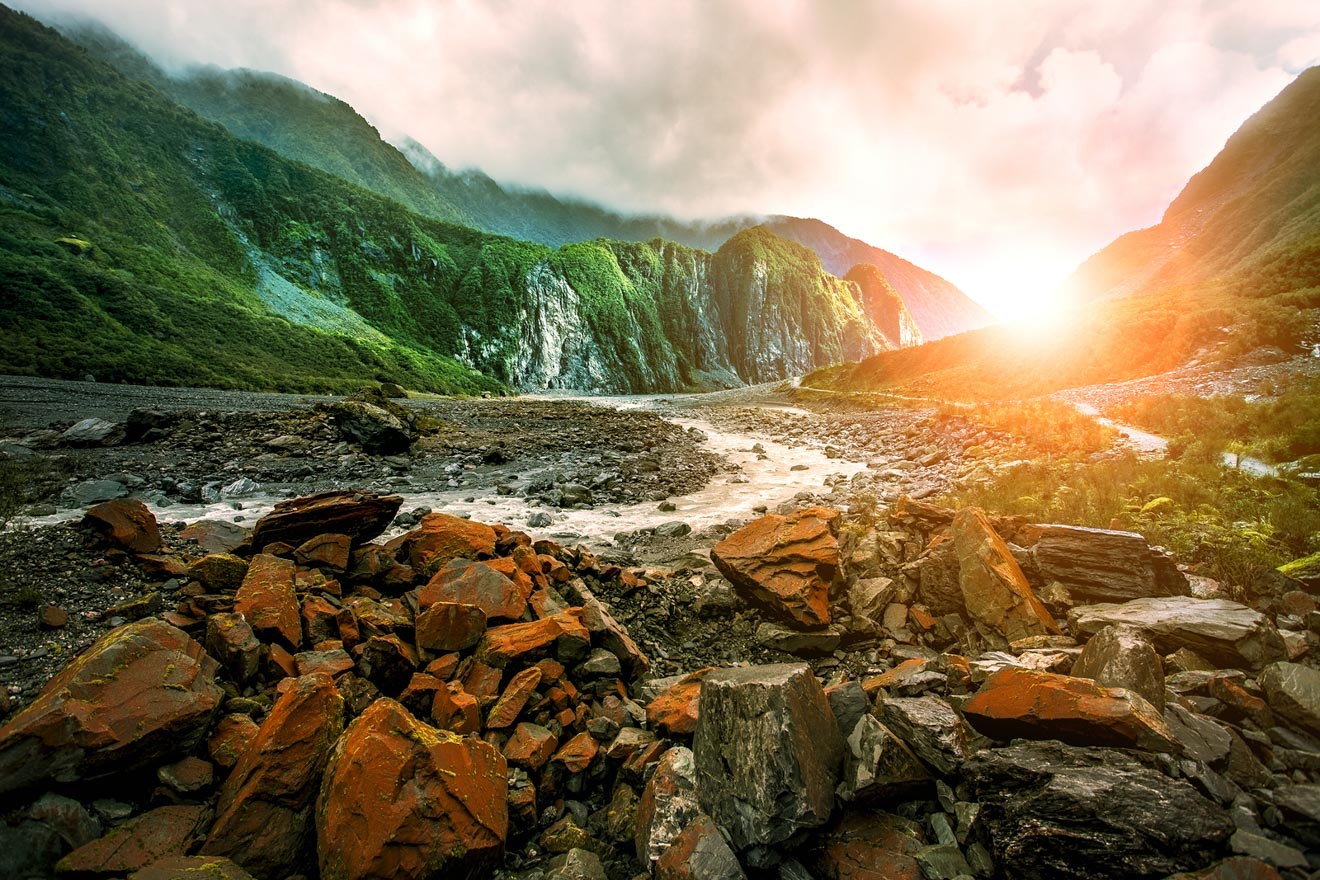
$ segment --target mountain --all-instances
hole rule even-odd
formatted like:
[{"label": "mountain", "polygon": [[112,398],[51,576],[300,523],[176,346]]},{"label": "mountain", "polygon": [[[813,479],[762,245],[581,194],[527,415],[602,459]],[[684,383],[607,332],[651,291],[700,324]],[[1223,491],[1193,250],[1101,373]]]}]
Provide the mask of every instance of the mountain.
[{"label": "mountain", "polygon": [[882,271],[871,263],[859,263],[849,270],[843,279],[857,285],[864,312],[885,338],[889,348],[903,348],[923,344],[922,334],[915,320]]},{"label": "mountain", "polygon": [[1192,177],[1156,226],[1126,234],[1087,260],[1064,286],[1070,296],[1085,301],[1156,292],[1176,286],[1230,277],[1251,278],[1256,298],[1320,284],[1320,123],[1320,68],[1310,68],[1249,119],[1232,136],[1209,166]]},{"label": "mountain", "polygon": [[[245,140],[176,103],[143,79],[127,77],[27,16],[0,6],[0,225],[0,371],[121,381],[259,388],[341,389],[382,374],[417,388],[464,392],[561,387],[617,392],[669,391],[777,379],[825,364],[874,353],[886,344],[864,314],[858,288],[827,273],[813,252],[757,227],[735,235],[714,253],[660,240],[641,243],[598,240],[551,249],[436,219],[325,171]],[[361,162],[351,167],[360,178],[387,165]]]},{"label": "mountain", "polygon": [[283,76],[253,71],[199,68],[171,77],[123,40],[96,23],[65,28],[70,37],[129,76],[149,82],[184,105],[238,135],[391,198],[422,214],[553,247],[600,238],[635,241],[659,238],[713,251],[740,231],[759,224],[818,253],[827,271],[841,277],[859,262],[877,266],[914,316],[924,338],[932,339],[993,323],[993,317],[949,282],[893,254],[847,236],[821,221],[780,216],[735,216],[707,222],[683,221],[660,215],[626,215],[586,201],[499,183],[477,169],[453,171],[416,140],[402,138],[397,147],[383,140],[375,128],[347,103]]}]

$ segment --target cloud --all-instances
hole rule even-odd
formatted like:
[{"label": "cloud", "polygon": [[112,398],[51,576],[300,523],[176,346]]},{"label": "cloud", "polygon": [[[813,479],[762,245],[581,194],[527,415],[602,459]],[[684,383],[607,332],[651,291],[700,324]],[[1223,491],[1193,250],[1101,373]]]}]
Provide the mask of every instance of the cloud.
[{"label": "cloud", "polygon": [[391,137],[411,134],[452,167],[475,166],[502,180],[583,196],[618,208],[693,217],[778,212],[817,217],[933,269],[1002,311],[1047,292],[1081,260],[1123,231],[1153,223],[1189,176],[1207,163],[1235,128],[1305,67],[1320,60],[1320,6],[1310,0],[1183,0],[1095,3],[1090,0],[1025,0],[975,5],[957,0],[686,0],[624,4],[602,0],[493,0],[229,0],[223,4],[160,0],[20,0],[18,6],[43,18],[77,13],[98,18],[169,66],[198,62],[273,70],[345,99]]}]

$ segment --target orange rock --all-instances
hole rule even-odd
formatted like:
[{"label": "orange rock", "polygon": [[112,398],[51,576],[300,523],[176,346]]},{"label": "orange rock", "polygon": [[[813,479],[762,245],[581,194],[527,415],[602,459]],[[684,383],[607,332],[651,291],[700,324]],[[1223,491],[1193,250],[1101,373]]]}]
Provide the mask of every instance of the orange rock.
[{"label": "orange rock", "polygon": [[984,513],[975,508],[964,508],[953,518],[953,539],[959,562],[959,583],[967,612],[976,620],[1001,634],[1010,642],[1036,635],[1058,635],[1059,631],[1048,611],[1034,595],[1027,580],[1003,539],[994,531]]},{"label": "orange rock", "polygon": [[156,861],[129,876],[129,880],[181,880],[181,878],[205,878],[205,880],[254,880],[251,875],[227,858],[210,856],[171,856]]},{"label": "orange rock", "polygon": [[502,729],[510,727],[517,719],[541,680],[541,670],[533,666],[518,672],[511,680],[488,714],[486,724],[487,729]]},{"label": "orange rock", "polygon": [[691,735],[695,730],[699,714],[699,699],[702,681],[716,667],[707,667],[689,674],[657,695],[647,706],[647,720],[652,728],[671,735]]},{"label": "orange rock", "polygon": [[505,746],[503,752],[507,761],[516,766],[520,766],[533,771],[538,770],[550,761],[558,745],[556,738],[549,730],[536,724],[520,723],[515,729],[514,733]]},{"label": "orange rock", "polygon": [[152,554],[161,548],[161,538],[155,517],[141,500],[124,498],[108,501],[96,505],[85,512],[83,523],[100,533],[114,545],[132,552]]},{"label": "orange rock", "polygon": [[438,727],[462,735],[479,732],[481,726],[480,703],[476,697],[466,692],[459,683],[451,682],[447,684],[447,692],[437,691],[432,709],[432,716]]},{"label": "orange rock", "polygon": [[320,642],[330,640],[339,640],[340,636],[336,619],[339,608],[321,596],[307,596],[302,603],[301,608],[304,636],[307,643],[314,645]]},{"label": "orange rock", "polygon": [[527,597],[514,582],[486,564],[463,559],[455,559],[437,571],[418,596],[418,608],[425,610],[437,602],[457,603],[478,606],[489,619],[515,621],[522,617],[527,605]]},{"label": "orange rock", "polygon": [[295,566],[290,561],[264,553],[253,557],[246,575],[235,597],[234,611],[243,614],[259,637],[267,641],[281,639],[290,649],[297,650],[302,640],[302,623],[295,588]]},{"label": "orange rock", "polygon": [[319,534],[346,534],[354,543],[364,543],[381,534],[393,519],[402,503],[401,496],[382,496],[371,492],[351,491],[329,491],[310,496],[278,502],[272,511],[256,523],[251,538],[252,549],[259,552],[272,543],[286,543],[295,547]]},{"label": "orange rock", "polygon": [[702,815],[685,827],[664,851],[656,863],[654,875],[657,880],[705,880],[712,877],[720,877],[729,880],[745,877],[737,858],[711,817]]},{"label": "orange rock", "polygon": [[462,658],[458,653],[449,653],[437,658],[429,663],[425,669],[427,673],[445,681],[449,681],[457,670]]},{"label": "orange rock", "polygon": [[1106,688],[1086,679],[1009,667],[993,675],[963,707],[963,715],[982,734],[1001,741],[1016,738],[1055,739],[1076,745],[1113,746],[1179,754],[1182,748],[1155,708],[1137,693],[1120,688]]},{"label": "orange rock", "polygon": [[450,652],[461,651],[474,646],[485,632],[487,624],[487,614],[477,605],[443,601],[435,601],[417,615],[415,622],[415,640],[418,647],[424,650],[439,652]]},{"label": "orange rock", "polygon": [[493,702],[499,695],[503,674],[502,670],[475,660],[469,667],[463,678],[463,688],[480,701],[487,702]]},{"label": "orange rock", "polygon": [[243,614],[236,613],[210,615],[207,621],[206,644],[208,652],[223,664],[228,673],[241,685],[255,676],[259,669],[261,645]]},{"label": "orange rock", "polygon": [[330,677],[320,673],[297,678],[275,703],[256,737],[220,790],[216,819],[201,850],[202,854],[228,856],[255,876],[281,878],[298,872],[298,867],[310,860],[313,840],[312,808],[329,754],[343,729],[344,704]]},{"label": "orange rock", "polygon": [[599,748],[593,737],[588,732],[583,732],[576,735],[556,751],[551,760],[562,764],[569,773],[575,774],[585,771],[597,755]]},{"label": "orange rock", "polygon": [[816,866],[819,873],[830,880],[921,880],[924,876],[914,856],[925,846],[920,825],[890,813],[863,811],[848,812],[842,821],[826,835]]},{"label": "orange rock", "polygon": [[309,538],[295,549],[294,558],[299,565],[310,566],[338,574],[346,572],[349,564],[352,540],[347,534],[324,533]]},{"label": "orange rock", "polygon": [[462,738],[418,722],[396,701],[381,698],[352,723],[332,752],[317,804],[317,838],[321,880],[362,880],[387,876],[396,880],[425,880],[439,876],[474,877],[499,865],[508,828],[506,762],[496,749],[478,740]]},{"label": "orange rock", "polygon": [[573,611],[565,611],[537,621],[504,625],[488,629],[477,647],[476,656],[484,662],[497,668],[505,668],[511,661],[528,662],[553,651],[557,660],[566,663],[572,663],[584,657],[590,648],[590,634]]},{"label": "orange rock", "polygon": [[218,665],[189,635],[161,621],[147,619],[108,632],[54,677],[32,703],[0,727],[0,796],[52,780],[65,782],[120,773],[185,754],[203,737],[224,694],[213,680]]},{"label": "orange rock", "polygon": [[217,766],[227,769],[235,766],[257,736],[260,728],[249,716],[240,714],[230,714],[220,719],[213,729],[208,742],[208,753],[211,759]]},{"label": "orange rock", "polygon": [[924,658],[911,658],[877,676],[870,677],[862,681],[863,689],[869,697],[874,697],[879,690],[890,688],[902,683],[911,677],[923,671],[930,665],[930,661]]},{"label": "orange rock", "polygon": [[720,571],[744,596],[762,606],[786,622],[808,627],[821,627],[830,624],[829,589],[838,572],[840,560],[837,532],[839,513],[829,508],[813,507],[785,516],[770,514],[752,522],[720,541],[711,551],[711,557]]},{"label": "orange rock", "polygon": [[206,817],[207,808],[203,806],[164,806],[149,811],[131,819],[104,836],[74,850],[60,860],[55,870],[62,876],[121,876],[138,870],[168,856],[182,856],[197,834],[199,826]]},{"label": "orange rock", "polygon": [[418,528],[404,536],[403,544],[407,547],[409,562],[418,575],[428,578],[450,561],[459,558],[474,560],[493,557],[495,553],[496,534],[491,526],[436,512],[423,517]]},{"label": "orange rock", "polygon": [[514,582],[524,599],[530,596],[536,586],[529,574],[524,571],[512,557],[501,557],[489,560],[485,564]]}]

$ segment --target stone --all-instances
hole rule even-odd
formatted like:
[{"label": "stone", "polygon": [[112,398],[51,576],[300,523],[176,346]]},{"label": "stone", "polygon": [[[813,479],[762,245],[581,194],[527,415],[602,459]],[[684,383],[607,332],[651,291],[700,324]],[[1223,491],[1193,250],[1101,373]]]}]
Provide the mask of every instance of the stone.
[{"label": "stone", "polygon": [[419,435],[416,425],[416,417],[411,411],[393,402],[376,388],[356,393],[327,407],[331,420],[341,437],[360,446],[364,452],[374,455],[393,455],[407,452]]},{"label": "stone", "polygon": [[177,761],[157,768],[157,779],[176,793],[189,794],[210,788],[214,781],[214,764],[196,757],[189,756]]},{"label": "stone", "polygon": [[1201,870],[1193,872],[1182,872],[1168,876],[1167,880],[1281,880],[1280,875],[1272,866],[1257,859],[1243,856],[1233,856]]},{"label": "stone", "polygon": [[496,533],[489,525],[435,512],[423,517],[418,527],[403,538],[411,565],[418,575],[429,578],[453,559],[477,560],[495,556]]},{"label": "stone", "polygon": [[922,848],[914,856],[924,880],[955,880],[955,878],[970,876],[973,871],[956,843],[943,843]]},{"label": "stone", "polygon": [[1164,675],[1159,655],[1154,646],[1139,629],[1125,626],[1107,626],[1098,631],[1086,644],[1070,671],[1073,676],[1090,679],[1107,688],[1121,687],[1139,694],[1163,713],[1165,701]]},{"label": "stone", "polygon": [[558,744],[554,734],[540,725],[525,722],[518,724],[502,752],[509,764],[533,771],[539,770],[548,763],[555,752]]},{"label": "stone", "polygon": [[1099,880],[1115,877],[1162,877],[1173,872],[1197,869],[1221,856],[1234,827],[1227,814],[1185,781],[1169,778],[1118,749],[1079,748],[1056,742],[1034,742],[981,751],[963,767],[973,799],[982,803],[979,821],[1003,874],[1033,880],[1063,877]]},{"label": "stone", "polygon": [[59,629],[68,625],[69,617],[67,610],[55,605],[44,605],[39,613],[38,618],[38,626],[43,629]]},{"label": "stone", "polygon": [[826,832],[815,867],[819,874],[829,880],[922,880],[923,876],[914,856],[926,846],[921,828],[915,822],[890,813],[860,809],[847,812],[836,826]]},{"label": "stone", "polygon": [[234,611],[244,616],[254,632],[265,641],[279,641],[296,652],[302,640],[302,621],[295,589],[296,570],[293,562],[276,556],[260,553],[253,557],[241,586],[235,596]]},{"label": "stone", "polygon": [[85,512],[82,523],[100,534],[114,546],[136,553],[155,553],[161,548],[161,537],[155,517],[142,501],[136,499],[120,498],[99,503]]},{"label": "stone", "polygon": [[854,731],[858,721],[871,711],[871,699],[860,681],[854,680],[827,687],[825,692],[841,733]]},{"label": "stone", "polygon": [[1260,684],[1271,709],[1280,716],[1301,729],[1320,737],[1320,671],[1299,664],[1287,662],[1275,662],[1266,667],[1260,677]]},{"label": "stone", "polygon": [[328,649],[330,650],[300,652],[294,656],[296,672],[300,677],[314,673],[324,673],[333,677],[349,671],[355,667],[355,662],[349,654],[342,649]]},{"label": "stone", "polygon": [[478,643],[475,654],[478,659],[496,668],[503,669],[512,662],[531,662],[552,652],[561,663],[572,663],[584,659],[590,649],[590,634],[573,611],[566,611],[535,621],[488,628]]},{"label": "stone", "polygon": [[560,747],[550,760],[560,764],[571,774],[581,773],[587,770],[599,751],[599,747],[590,733],[584,731],[574,736]]},{"label": "stone", "polygon": [[251,532],[242,526],[228,521],[204,519],[188,525],[180,534],[181,539],[195,541],[204,552],[215,554],[231,554],[250,544]]},{"label": "stone", "polygon": [[746,876],[736,856],[714,822],[707,816],[701,816],[689,824],[675,838],[656,863],[654,875],[657,880],[745,880]]},{"label": "stone", "polygon": [[1293,847],[1285,845],[1259,834],[1242,829],[1237,829],[1230,839],[1230,847],[1236,853],[1264,861],[1278,868],[1305,868],[1309,865],[1305,854]]},{"label": "stone", "polygon": [[87,480],[78,483],[68,490],[69,494],[74,505],[80,507],[126,497],[130,494],[128,488],[121,483],[113,480]]},{"label": "stone", "polygon": [[252,876],[228,858],[211,856],[175,856],[160,859],[128,876],[130,880],[203,880],[255,880]]},{"label": "stone", "polygon": [[946,776],[954,775],[961,764],[972,755],[968,734],[962,718],[946,700],[928,695],[914,698],[884,698],[877,706],[876,711],[880,721],[916,754],[925,764]]},{"label": "stone", "polygon": [[842,779],[837,789],[838,796],[845,802],[868,803],[884,799],[897,800],[913,799],[933,782],[925,766],[907,746],[874,716],[864,715],[857,722],[848,738]]},{"label": "stone", "polygon": [[122,425],[99,418],[90,417],[78,421],[59,435],[61,442],[69,446],[82,447],[116,446],[125,438],[125,430]]},{"label": "stone", "polygon": [[1229,757],[1232,744],[1229,732],[1212,719],[1189,710],[1176,702],[1169,702],[1164,713],[1164,722],[1173,737],[1181,746],[1184,754],[1205,764],[1219,766]]},{"label": "stone", "polygon": [[195,838],[208,812],[204,806],[179,805],[158,807],[129,820],[102,837],[73,850],[57,863],[56,870],[61,877],[111,877],[129,874],[168,856],[183,856]]},{"label": "stone", "polygon": [[963,715],[976,730],[989,737],[1004,741],[1017,738],[1058,740],[1076,745],[1111,746],[1177,754],[1183,750],[1156,709],[1140,695],[1122,688],[1106,688],[1086,679],[1010,667],[994,674],[962,708]]},{"label": "stone", "polygon": [[248,561],[226,552],[209,554],[191,563],[188,570],[188,576],[200,582],[210,593],[234,593],[239,589],[248,569]]},{"label": "stone", "polygon": [[415,641],[418,648],[439,653],[461,651],[478,644],[487,627],[487,615],[478,605],[441,601],[435,601],[417,615],[415,622]]},{"label": "stone", "polygon": [[300,565],[318,568],[334,574],[342,574],[347,570],[350,560],[352,540],[348,535],[327,533],[310,538],[298,546],[294,552],[294,559]]},{"label": "stone", "polygon": [[464,559],[456,559],[449,562],[436,572],[418,595],[418,608],[424,610],[438,601],[478,606],[489,620],[518,621],[526,610],[528,593],[522,592],[514,581],[487,565]]},{"label": "stone", "polygon": [[1314,594],[1320,594],[1320,551],[1308,556],[1294,560],[1279,567],[1277,571],[1286,578],[1299,583],[1302,589]]},{"label": "stone", "polygon": [[1264,615],[1238,603],[1225,600],[1204,600],[1187,597],[1165,597],[1133,600],[1122,604],[1101,604],[1077,607],[1069,611],[1069,620],[1076,632],[1093,634],[1108,625],[1127,624],[1142,630],[1163,654],[1185,648],[1222,665],[1255,669],[1285,657],[1286,651],[1282,638]]},{"label": "stone", "polygon": [[839,571],[840,551],[837,535],[839,512],[827,508],[811,507],[785,516],[771,514],[756,520],[720,541],[711,551],[711,557],[720,571],[745,598],[761,606],[785,623],[809,628],[822,627],[830,623],[829,590]]},{"label": "stone", "polygon": [[544,880],[607,880],[607,875],[598,855],[588,850],[579,848],[574,848],[551,859]]},{"label": "stone", "polygon": [[156,619],[129,624],[108,632],[56,675],[32,702],[0,728],[0,796],[52,781],[63,783],[121,773],[186,754],[204,735],[224,694],[213,680],[218,664],[185,632]]},{"label": "stone", "polygon": [[629,677],[635,679],[645,675],[651,668],[650,660],[635,642],[624,627],[619,623],[614,618],[598,600],[588,595],[584,599],[579,612],[581,622],[592,635],[593,640],[616,657]]},{"label": "stone", "polygon": [[321,880],[362,880],[386,876],[398,880],[420,880],[440,876],[476,877],[499,866],[508,829],[506,761],[493,746],[476,739],[464,739],[421,723],[395,701],[384,697],[371,704],[348,728],[332,750],[316,806],[317,847]]},{"label": "stone", "polygon": [[1298,839],[1312,848],[1320,847],[1320,784],[1297,784],[1281,786],[1274,790],[1274,802],[1285,818],[1288,828]]},{"label": "stone", "polygon": [[591,651],[586,661],[580,665],[576,671],[578,676],[585,679],[610,678],[616,678],[622,674],[622,666],[616,656],[611,652],[602,648],[596,648]]},{"label": "stone", "polygon": [[1012,641],[1032,636],[1057,634],[1058,630],[1048,611],[1033,593],[1026,577],[1004,541],[994,530],[983,512],[974,508],[964,508],[954,517],[952,535],[959,562],[959,582],[966,610],[973,619]]},{"label": "stone", "polygon": [[200,853],[229,857],[257,877],[284,878],[311,861],[314,840],[313,809],[329,754],[344,727],[344,702],[329,675],[315,674],[295,678],[275,702],[257,735],[221,788],[216,817]]},{"label": "stone", "polygon": [[897,587],[893,579],[886,577],[877,577],[858,580],[848,587],[848,598],[855,626],[860,622],[864,622],[866,631],[873,631],[881,624],[885,609],[892,601],[897,591]]},{"label": "stone", "polygon": [[217,766],[227,769],[234,767],[256,738],[260,729],[250,716],[239,714],[231,714],[223,717],[216,723],[208,740],[208,755]]},{"label": "stone", "polygon": [[699,715],[699,700],[704,679],[716,668],[708,667],[681,677],[654,697],[646,707],[648,722],[652,728],[672,736],[681,735],[690,735],[695,732]]},{"label": "stone", "polygon": [[357,662],[358,672],[388,696],[396,696],[407,686],[420,662],[413,647],[394,634],[373,636],[365,642]]},{"label": "stone", "polygon": [[771,621],[764,621],[756,628],[755,637],[758,644],[767,648],[802,657],[818,657],[828,655],[837,649],[841,642],[840,634],[832,630],[801,632]]},{"label": "stone", "polygon": [[321,534],[345,534],[356,544],[367,542],[384,532],[397,513],[403,501],[402,497],[361,491],[328,491],[314,495],[278,502],[270,513],[264,516],[255,524],[251,537],[251,547],[258,553],[268,544],[283,543],[296,547]]},{"label": "stone", "polygon": [[1063,525],[1043,525],[1033,527],[1039,537],[1032,549],[1032,556],[1045,581],[1060,582],[1072,596],[1082,601],[1119,602],[1137,598],[1188,595],[1188,582],[1168,555],[1152,549],[1144,537],[1137,533]]},{"label": "stone", "polygon": [[540,669],[534,666],[520,671],[512,677],[499,698],[489,711],[485,725],[487,729],[503,729],[513,725],[540,683],[542,674]]},{"label": "stone", "polygon": [[259,670],[261,644],[242,613],[220,613],[211,615],[207,620],[205,642],[208,653],[220,662],[237,683],[244,684],[253,678]]},{"label": "stone", "polygon": [[635,854],[645,869],[650,871],[663,853],[686,827],[703,814],[697,798],[697,785],[694,755],[691,750],[681,746],[671,748],[664,752],[644,790],[638,805],[634,841]]},{"label": "stone", "polygon": [[702,684],[701,709],[694,737],[694,752],[699,798],[703,810],[728,832],[735,849],[784,843],[802,831],[822,826],[830,817],[845,746],[823,690],[806,664],[783,664],[718,670],[708,675]]}]

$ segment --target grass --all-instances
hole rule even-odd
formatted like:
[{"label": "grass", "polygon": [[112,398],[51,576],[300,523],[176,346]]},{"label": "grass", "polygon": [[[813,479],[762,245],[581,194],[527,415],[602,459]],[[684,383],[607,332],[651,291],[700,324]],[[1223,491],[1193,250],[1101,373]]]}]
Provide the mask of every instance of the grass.
[{"label": "grass", "polygon": [[984,429],[1005,434],[1015,438],[1032,454],[1038,456],[1061,456],[1099,452],[1110,447],[1117,436],[1117,432],[1080,413],[1072,405],[1046,398],[1009,402],[995,401],[981,402],[969,407],[959,407],[946,403],[939,408],[938,415],[943,420],[969,422]]}]

